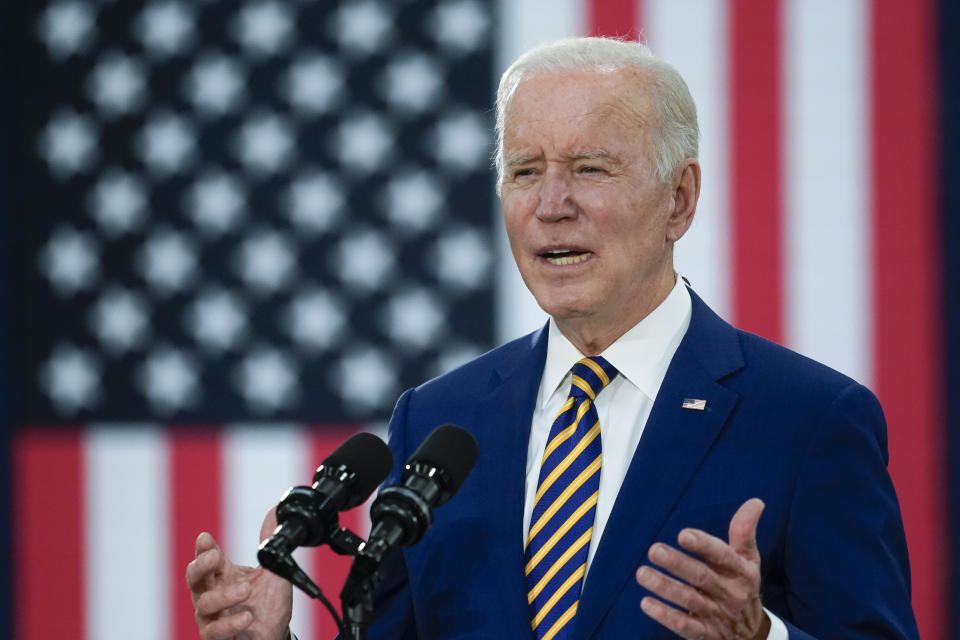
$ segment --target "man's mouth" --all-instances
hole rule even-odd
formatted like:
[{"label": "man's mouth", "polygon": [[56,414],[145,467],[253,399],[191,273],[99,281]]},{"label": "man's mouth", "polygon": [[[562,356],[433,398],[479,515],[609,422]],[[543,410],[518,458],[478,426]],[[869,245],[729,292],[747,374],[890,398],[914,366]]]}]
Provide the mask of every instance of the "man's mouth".
[{"label": "man's mouth", "polygon": [[592,254],[592,252],[573,249],[557,249],[543,252],[541,255],[546,261],[553,265],[562,266],[576,264],[586,261]]}]

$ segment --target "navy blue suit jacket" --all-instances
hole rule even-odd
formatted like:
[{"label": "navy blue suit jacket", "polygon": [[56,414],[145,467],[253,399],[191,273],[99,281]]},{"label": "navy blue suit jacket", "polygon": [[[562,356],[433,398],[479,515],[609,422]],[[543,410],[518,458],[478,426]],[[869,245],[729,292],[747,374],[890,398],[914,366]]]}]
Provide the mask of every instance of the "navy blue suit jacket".
[{"label": "navy blue suit jacket", "polygon": [[[872,393],[856,382],[824,366],[725,323],[693,293],[691,325],[671,363],[587,575],[572,632],[572,638],[673,638],[672,634],[644,614],[638,605],[645,592],[633,577],[653,541],[673,543],[682,527],[698,527],[726,540],[732,514],[747,499],[757,496],[767,504],[758,528],[764,605],[787,622],[791,638],[917,638],[910,602],[907,553],[899,507],[887,470],[886,428],[881,409]],[[524,573],[522,522],[526,457],[531,419],[546,354],[547,331],[543,329],[485,354],[467,365],[401,395],[390,424],[390,443],[398,466],[387,483],[398,483],[401,464],[437,424],[456,423],[471,431],[479,443],[479,460],[455,497],[434,511],[434,524],[421,543],[390,556],[377,598],[378,619],[369,636],[376,639],[531,638]],[[704,411],[682,409],[684,398],[706,399]]]}]

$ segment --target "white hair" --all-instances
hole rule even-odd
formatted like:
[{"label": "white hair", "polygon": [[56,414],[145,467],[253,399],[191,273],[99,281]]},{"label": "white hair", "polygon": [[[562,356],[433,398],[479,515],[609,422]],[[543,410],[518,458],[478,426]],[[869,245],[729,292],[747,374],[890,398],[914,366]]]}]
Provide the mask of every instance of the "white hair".
[{"label": "white hair", "polygon": [[496,99],[496,140],[495,161],[498,193],[503,179],[504,164],[503,143],[506,110],[517,87],[523,79],[540,74],[593,71],[604,72],[631,69],[642,71],[643,84],[636,87],[649,95],[656,124],[650,130],[651,158],[654,163],[657,177],[666,181],[685,158],[697,158],[699,137],[695,104],[684,80],[672,66],[656,56],[643,43],[607,38],[585,37],[563,39],[537,47],[520,56],[501,76]]}]

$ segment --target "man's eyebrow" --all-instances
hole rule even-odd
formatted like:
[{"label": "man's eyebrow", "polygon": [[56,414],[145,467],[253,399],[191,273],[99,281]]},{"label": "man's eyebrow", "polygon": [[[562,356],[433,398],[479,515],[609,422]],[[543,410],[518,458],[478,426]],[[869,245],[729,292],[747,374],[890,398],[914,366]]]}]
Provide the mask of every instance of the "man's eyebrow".
[{"label": "man's eyebrow", "polygon": [[570,157],[574,160],[604,160],[616,164],[620,164],[620,160],[616,157],[603,150],[591,150],[589,151],[583,151],[575,153]]},{"label": "man's eyebrow", "polygon": [[528,163],[536,160],[540,158],[540,155],[526,155],[522,156],[512,156],[507,159],[507,166],[512,167],[524,165]]}]

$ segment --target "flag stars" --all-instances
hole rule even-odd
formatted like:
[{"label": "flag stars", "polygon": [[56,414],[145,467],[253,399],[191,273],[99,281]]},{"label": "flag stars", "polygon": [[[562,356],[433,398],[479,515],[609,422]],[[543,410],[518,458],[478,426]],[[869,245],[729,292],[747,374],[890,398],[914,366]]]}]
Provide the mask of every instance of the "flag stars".
[{"label": "flag stars", "polygon": [[250,287],[262,294],[274,293],[287,285],[292,278],[295,266],[295,249],[284,234],[270,231],[253,232],[243,243],[236,254],[236,264],[239,275]]},{"label": "flag stars", "polygon": [[491,261],[490,246],[477,230],[470,228],[461,228],[448,232],[438,239],[432,255],[435,272],[440,280],[455,289],[465,290],[474,289],[488,280]]},{"label": "flag stars", "polygon": [[243,183],[233,175],[220,171],[211,171],[201,176],[190,188],[186,196],[186,206],[196,226],[201,230],[212,235],[218,235],[235,229],[243,214],[246,201]]},{"label": "flag stars", "polygon": [[291,220],[299,229],[313,233],[327,231],[340,215],[345,204],[345,197],[339,185],[327,174],[319,171],[299,176],[289,186],[284,197],[286,209]]},{"label": "flag stars", "polygon": [[111,288],[97,301],[92,309],[89,320],[91,328],[109,352],[115,355],[119,355],[142,344],[149,328],[147,317],[148,313],[147,306],[142,297],[130,291],[120,288]]},{"label": "flag stars", "polygon": [[135,28],[138,37],[146,49],[155,56],[170,56],[184,53],[194,40],[194,16],[184,3],[175,1],[151,2],[141,13],[135,24]]},{"label": "flag stars", "polygon": [[337,367],[330,382],[351,410],[361,414],[376,409],[386,409],[393,402],[397,376],[396,365],[380,351],[369,347],[361,347],[348,350]]},{"label": "flag stars", "polygon": [[95,357],[85,350],[79,349],[71,345],[59,345],[39,372],[40,383],[50,398],[57,412],[62,415],[70,415],[82,409],[89,409],[96,405],[100,396],[100,366]]},{"label": "flag stars", "polygon": [[333,150],[343,165],[349,169],[370,172],[376,171],[383,165],[393,146],[393,133],[382,117],[370,113],[350,117],[341,124],[335,136]]},{"label": "flag stars", "polygon": [[51,4],[38,20],[37,31],[38,36],[47,46],[50,55],[56,62],[85,50],[91,42],[96,32],[95,22],[96,18],[89,3],[76,1],[62,1]]},{"label": "flag stars", "polygon": [[399,227],[414,231],[423,231],[434,221],[444,201],[441,184],[424,171],[414,171],[401,174],[390,180],[386,187],[384,196],[387,215],[391,222]]},{"label": "flag stars", "polygon": [[70,228],[59,228],[53,234],[39,257],[41,270],[45,273],[56,291],[61,295],[68,296],[80,290],[91,288],[99,273],[99,249],[90,235]]},{"label": "flag stars", "polygon": [[47,161],[54,176],[61,179],[69,178],[77,172],[87,170],[98,155],[96,145],[97,131],[89,118],[68,110],[62,110],[54,116],[39,136],[39,152]]},{"label": "flag stars", "polygon": [[491,131],[477,114],[472,112],[462,112],[449,115],[439,122],[434,131],[433,144],[438,162],[445,168],[451,168],[457,171],[471,171],[477,169],[488,161],[491,141]]},{"label": "flag stars", "polygon": [[343,238],[334,252],[331,267],[338,272],[341,279],[346,286],[361,293],[374,291],[382,287],[395,265],[394,248],[388,245],[381,234],[372,230],[358,230],[347,235]]},{"label": "flag stars", "polygon": [[238,342],[247,332],[246,310],[239,297],[226,290],[208,290],[201,294],[188,309],[186,321],[189,330],[200,345],[212,352],[221,352],[236,346]]},{"label": "flag stars", "polygon": [[342,47],[350,51],[369,55],[381,49],[386,43],[392,31],[392,20],[382,2],[371,0],[361,0],[342,4],[332,23],[332,31]]},{"label": "flag stars", "polygon": [[163,414],[171,414],[186,408],[195,402],[199,397],[198,378],[198,367],[192,358],[180,350],[169,346],[162,346],[150,353],[139,370],[138,380],[142,392],[156,412]]},{"label": "flag stars", "polygon": [[407,54],[393,61],[384,73],[383,80],[383,92],[392,105],[400,109],[412,112],[422,112],[436,102],[442,87],[442,76],[433,58],[420,54]]},{"label": "flag stars", "polygon": [[234,22],[234,35],[246,51],[256,56],[270,56],[285,50],[290,44],[292,37],[293,18],[287,6],[276,2],[250,2],[239,12]]},{"label": "flag stars", "polygon": [[303,348],[315,350],[332,348],[342,336],[346,327],[346,318],[343,304],[327,291],[315,289],[303,292],[291,302],[286,314],[286,322],[288,331],[294,340]]},{"label": "flag stars", "polygon": [[244,86],[245,80],[243,71],[238,63],[232,58],[219,54],[208,53],[201,57],[191,70],[184,80],[184,92],[197,111],[206,116],[219,116],[236,111],[243,103],[245,96]]},{"label": "flag stars", "polygon": [[393,296],[386,305],[383,323],[387,333],[395,343],[405,348],[422,349],[438,339],[445,323],[443,310],[439,301],[425,289],[415,289]]},{"label": "flag stars", "polygon": [[313,54],[297,58],[281,81],[281,89],[288,102],[297,110],[307,116],[313,116],[329,111],[342,94],[344,82],[342,69],[322,55]]},{"label": "flag stars", "polygon": [[110,170],[97,183],[90,194],[89,205],[94,217],[107,235],[115,237],[128,233],[140,227],[146,216],[146,188],[141,180],[136,175],[116,170]]},{"label": "flag stars", "polygon": [[467,52],[477,50],[485,41],[490,21],[488,16],[478,3],[474,0],[452,0],[441,3],[434,11],[432,32],[439,43],[449,50]]},{"label": "flag stars", "polygon": [[153,116],[140,132],[135,144],[141,158],[151,171],[160,177],[183,171],[191,164],[195,153],[195,136],[193,128],[184,117],[166,113]]},{"label": "flag stars", "polygon": [[108,117],[115,117],[127,114],[143,105],[145,90],[145,72],[142,65],[133,58],[115,52],[104,55],[92,71],[87,83],[88,94],[97,105],[101,113]]},{"label": "flag stars", "polygon": [[195,278],[197,266],[196,249],[192,241],[185,234],[170,230],[162,230],[152,234],[143,245],[139,258],[141,272],[145,280],[150,284],[154,291],[162,295],[166,295],[182,290]]},{"label": "flag stars", "polygon": [[236,384],[248,404],[253,410],[264,413],[270,413],[288,406],[298,397],[297,373],[293,360],[278,350],[258,348],[241,362],[236,372]]},{"label": "flag stars", "polygon": [[236,140],[236,156],[251,171],[261,174],[273,173],[287,166],[292,159],[294,148],[293,134],[288,121],[275,115],[266,114],[252,118],[243,125]]}]

